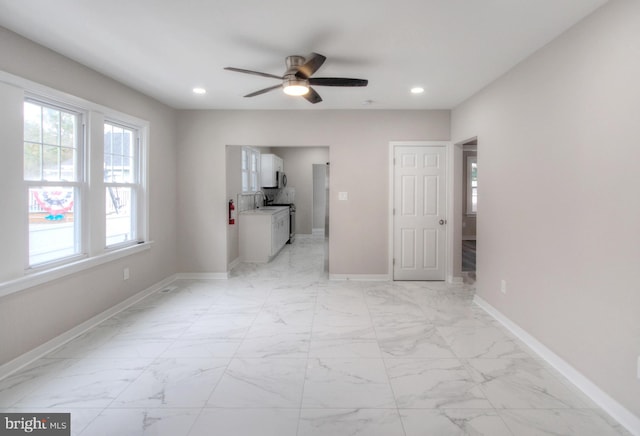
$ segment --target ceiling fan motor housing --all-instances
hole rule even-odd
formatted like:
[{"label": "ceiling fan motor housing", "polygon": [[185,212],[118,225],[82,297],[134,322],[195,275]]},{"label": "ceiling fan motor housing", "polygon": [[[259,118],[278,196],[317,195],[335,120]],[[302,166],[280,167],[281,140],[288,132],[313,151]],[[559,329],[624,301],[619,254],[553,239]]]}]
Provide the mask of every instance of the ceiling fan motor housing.
[{"label": "ceiling fan motor housing", "polygon": [[296,55],[292,55],[294,56],[289,56],[285,59],[285,63],[287,68],[287,73],[286,71],[285,75],[289,74],[293,74],[297,73],[298,69],[298,67],[302,66],[305,62],[306,59],[302,56]]}]

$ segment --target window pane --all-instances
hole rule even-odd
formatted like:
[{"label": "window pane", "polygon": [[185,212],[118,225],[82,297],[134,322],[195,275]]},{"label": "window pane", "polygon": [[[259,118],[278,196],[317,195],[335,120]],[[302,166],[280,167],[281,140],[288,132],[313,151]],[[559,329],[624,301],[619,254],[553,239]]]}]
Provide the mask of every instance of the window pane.
[{"label": "window pane", "polygon": [[59,138],[60,124],[60,111],[47,107],[43,107],[43,141],[45,144],[58,145],[60,144]]},{"label": "window pane", "polygon": [[477,164],[476,162],[472,162],[471,165],[471,184],[473,187],[477,187]]},{"label": "window pane", "polygon": [[472,194],[471,201],[471,210],[473,213],[477,213],[477,188],[473,187],[475,188],[472,188],[472,191],[471,196]]},{"label": "window pane", "polygon": [[478,175],[477,156],[467,156],[466,161],[466,214],[473,214],[477,213],[477,203],[478,199],[477,195],[478,181]]},{"label": "window pane", "polygon": [[116,155],[122,155],[122,135],[123,129],[116,127],[115,126],[112,130],[112,138],[111,136],[112,144],[112,153]]},{"label": "window pane", "polygon": [[73,114],[62,112],[61,115],[61,145],[68,147],[75,147],[76,145],[75,141],[76,133],[76,122],[77,118]]},{"label": "window pane", "polygon": [[61,163],[60,176],[61,180],[70,181],[75,181],[75,170],[76,166],[75,149],[67,147],[62,147],[60,150],[60,159]]},{"label": "window pane", "polygon": [[60,180],[60,148],[56,146],[45,145],[43,148],[43,180],[55,181]]},{"label": "window pane", "polygon": [[477,213],[477,189],[478,185],[477,176],[477,162],[472,162],[471,167],[471,192],[472,196],[471,201],[471,208],[473,213]]},{"label": "window pane", "polygon": [[42,118],[41,106],[32,103],[24,102],[24,137],[25,141],[41,143],[42,134],[41,126]]},{"label": "window pane", "polygon": [[104,181],[115,183],[135,183],[137,179],[134,144],[135,132],[132,130],[108,124],[105,124],[105,131],[104,142],[105,146],[104,153]]},{"label": "window pane", "polygon": [[258,168],[258,154],[254,152],[252,152],[251,155],[251,170],[252,172],[256,172]]},{"label": "window pane", "polygon": [[104,149],[105,157],[110,154],[112,153],[112,145],[111,147],[112,139],[111,141],[112,135],[112,126],[108,124],[104,124]]},{"label": "window pane", "polygon": [[249,190],[249,175],[247,171],[243,171],[242,174],[242,191],[244,192],[248,192]]},{"label": "window pane", "polygon": [[25,143],[24,156],[24,176],[25,180],[42,180],[41,165],[41,161],[42,157],[40,144]]},{"label": "window pane", "polygon": [[29,220],[29,259],[30,265],[35,265],[56,260],[78,254],[77,225],[75,218],[75,195],[74,188],[64,187],[37,187],[29,189],[29,208],[28,212]]},{"label": "window pane", "polygon": [[32,181],[36,180],[59,181],[77,181],[77,151],[78,139],[77,135],[78,115],[30,102],[24,102],[24,179]]},{"label": "window pane", "polygon": [[253,172],[251,174],[251,191],[257,192],[258,190],[258,184],[257,177],[257,173]]},{"label": "window pane", "polygon": [[120,243],[130,241],[134,239],[133,230],[132,199],[132,189],[128,187],[106,187],[106,245],[109,246]]}]

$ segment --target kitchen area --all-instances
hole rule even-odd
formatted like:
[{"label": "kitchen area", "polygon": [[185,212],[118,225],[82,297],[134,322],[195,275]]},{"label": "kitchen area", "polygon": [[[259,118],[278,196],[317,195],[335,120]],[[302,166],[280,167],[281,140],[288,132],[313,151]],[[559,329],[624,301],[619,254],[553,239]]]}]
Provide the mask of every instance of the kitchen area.
[{"label": "kitchen area", "polygon": [[242,262],[265,263],[274,259],[286,244],[295,243],[297,237],[319,237],[328,236],[328,201],[329,147],[303,147],[227,146],[226,161],[226,188],[229,205],[229,214],[227,230],[227,262],[229,271]]}]

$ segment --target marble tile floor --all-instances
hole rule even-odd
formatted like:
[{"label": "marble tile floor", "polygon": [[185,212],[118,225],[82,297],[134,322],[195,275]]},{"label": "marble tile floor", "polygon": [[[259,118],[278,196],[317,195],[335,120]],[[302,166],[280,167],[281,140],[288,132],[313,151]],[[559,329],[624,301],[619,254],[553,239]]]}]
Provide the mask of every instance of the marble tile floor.
[{"label": "marble tile floor", "polygon": [[323,240],[299,237],[268,265],[244,264],[236,268],[228,280],[183,280],[175,282],[175,289],[150,296],[0,382],[0,409],[6,412],[71,412],[73,435],[262,436],[321,436],[561,435],[600,436],[629,434],[472,302],[474,289],[467,285],[452,286],[439,282],[383,282],[329,281],[324,270]]}]

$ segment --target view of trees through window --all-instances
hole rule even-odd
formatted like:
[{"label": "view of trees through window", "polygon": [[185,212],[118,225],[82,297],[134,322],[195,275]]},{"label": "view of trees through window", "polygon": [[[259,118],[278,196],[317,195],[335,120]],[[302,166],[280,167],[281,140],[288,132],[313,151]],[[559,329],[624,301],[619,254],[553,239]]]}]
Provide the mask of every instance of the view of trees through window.
[{"label": "view of trees through window", "polygon": [[34,101],[25,101],[24,106],[24,179],[28,186],[29,248],[29,265],[35,265],[74,255],[80,252],[78,221],[75,219],[78,200],[80,169],[78,155],[79,137],[78,133],[79,115],[75,113]]}]

